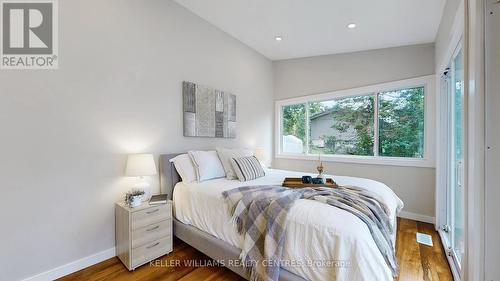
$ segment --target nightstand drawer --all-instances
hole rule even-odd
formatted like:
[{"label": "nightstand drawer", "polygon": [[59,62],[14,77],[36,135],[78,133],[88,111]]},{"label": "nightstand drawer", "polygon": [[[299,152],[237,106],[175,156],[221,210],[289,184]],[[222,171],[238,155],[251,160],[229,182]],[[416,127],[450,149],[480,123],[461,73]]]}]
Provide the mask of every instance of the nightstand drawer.
[{"label": "nightstand drawer", "polygon": [[167,219],[169,220],[162,221],[158,223],[152,224],[142,228],[136,229],[132,231],[132,248],[137,248],[135,247],[141,246],[149,242],[171,235],[172,231],[172,219]]},{"label": "nightstand drawer", "polygon": [[172,251],[172,238],[173,237],[170,236],[154,241],[140,247],[132,249],[132,269],[140,265],[159,257]]},{"label": "nightstand drawer", "polygon": [[144,227],[149,225],[155,223],[171,218],[171,204],[163,204],[156,206],[138,211],[132,213],[131,219],[132,229],[136,229]]}]

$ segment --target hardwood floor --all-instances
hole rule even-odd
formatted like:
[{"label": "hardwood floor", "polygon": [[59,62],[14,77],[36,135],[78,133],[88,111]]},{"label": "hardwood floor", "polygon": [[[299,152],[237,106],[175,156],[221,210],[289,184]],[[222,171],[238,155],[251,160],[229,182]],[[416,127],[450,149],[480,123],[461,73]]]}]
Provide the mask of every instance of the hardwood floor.
[{"label": "hardwood floor", "polygon": [[[396,246],[397,257],[400,267],[399,277],[395,279],[400,281],[413,280],[423,280],[427,281],[432,280],[453,280],[452,274],[450,270],[440,238],[433,225],[406,219],[398,219],[398,230]],[[416,242],[416,232],[428,234],[432,236],[433,244],[433,248]]]},{"label": "hardwood floor", "polygon": [[[147,264],[130,273],[116,257],[79,271],[58,280],[62,281],[79,280],[184,280],[194,281],[203,280],[244,280],[227,268],[215,266],[211,259],[179,240],[175,239],[173,252],[167,256],[159,258],[155,266]],[[414,280],[423,280],[427,281],[434,280],[453,280],[439,236],[432,225],[407,219],[398,219],[398,232],[396,245],[397,255],[400,266],[399,278],[394,279],[399,281]],[[416,231],[432,235],[434,246],[430,247],[416,242]]]}]

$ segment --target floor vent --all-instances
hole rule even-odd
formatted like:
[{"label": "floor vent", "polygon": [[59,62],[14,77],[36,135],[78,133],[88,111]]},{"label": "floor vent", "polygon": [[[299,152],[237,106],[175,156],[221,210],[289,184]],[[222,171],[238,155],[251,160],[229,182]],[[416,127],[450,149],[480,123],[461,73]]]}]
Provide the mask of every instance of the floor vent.
[{"label": "floor vent", "polygon": [[430,235],[416,232],[416,239],[418,243],[422,244],[433,247],[432,236]]}]

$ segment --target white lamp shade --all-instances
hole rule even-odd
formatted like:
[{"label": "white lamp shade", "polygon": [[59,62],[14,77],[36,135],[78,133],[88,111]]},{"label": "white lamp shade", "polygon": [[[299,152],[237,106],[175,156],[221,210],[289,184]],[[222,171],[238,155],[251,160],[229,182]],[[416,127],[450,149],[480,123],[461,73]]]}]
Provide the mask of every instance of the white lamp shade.
[{"label": "white lamp shade", "polygon": [[128,156],[126,168],[125,173],[126,176],[136,177],[137,176],[149,176],[156,175],[157,173],[156,165],[154,160],[154,156],[151,154],[133,154]]},{"label": "white lamp shade", "polygon": [[265,161],[266,159],[266,152],[264,148],[256,148],[254,152],[256,158],[261,161]]}]

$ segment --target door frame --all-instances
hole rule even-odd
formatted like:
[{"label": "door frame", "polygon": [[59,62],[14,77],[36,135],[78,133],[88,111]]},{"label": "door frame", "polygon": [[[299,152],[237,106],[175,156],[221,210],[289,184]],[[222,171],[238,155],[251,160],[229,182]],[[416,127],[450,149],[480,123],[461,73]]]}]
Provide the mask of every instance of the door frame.
[{"label": "door frame", "polygon": [[[437,104],[437,116],[442,117],[436,121],[437,123],[437,150],[436,173],[436,223],[435,227],[440,237],[443,242],[448,242],[448,237],[442,228],[448,221],[446,208],[447,206],[447,194],[449,173],[447,165],[449,161],[448,152],[449,140],[448,136],[449,132],[447,127],[448,123],[444,118],[447,118],[450,108],[448,102],[448,92],[444,95],[441,88],[441,83],[436,83],[438,95]],[[451,68],[451,62],[462,45],[464,69],[464,106],[465,110],[464,115],[465,120],[463,129],[465,134],[464,143],[464,161],[465,165],[464,194],[464,209],[467,203],[467,175],[468,171],[467,164],[467,155],[468,137],[467,120],[468,116],[467,109],[467,89],[468,85],[467,76],[467,57],[466,50],[467,41],[465,29],[466,29],[465,5],[467,0],[462,0],[455,15],[448,44],[442,61],[438,62],[436,70],[436,80],[440,82],[441,74],[450,66]],[[467,266],[467,259],[463,258],[461,269],[459,270],[449,251],[445,249],[446,256],[452,273],[455,280],[461,280],[461,276],[465,276],[464,270]],[[465,209],[464,212],[464,229],[468,229],[466,216],[469,210]],[[465,256],[467,256],[467,242],[464,240],[465,246]],[[463,238],[467,240],[467,233]]]},{"label": "door frame", "polygon": [[[485,43],[485,24],[486,4],[485,0],[465,0],[465,32],[464,41],[465,59],[464,63],[465,87],[465,94],[467,109],[467,156],[467,166],[466,175],[467,187],[465,191],[465,252],[462,271],[465,280],[484,280],[485,276],[484,257],[484,248],[485,226],[484,220],[485,200],[485,158],[486,154],[485,135]],[[492,2],[495,0],[487,0]]]},{"label": "door frame", "polygon": [[[456,181],[450,179],[455,175],[452,171],[455,167],[450,143],[455,143],[454,134],[454,122],[448,118],[454,114],[455,94],[454,90],[455,72],[454,62],[456,57],[461,53],[462,59],[462,68],[464,68],[462,102],[464,110],[461,121],[463,130],[462,134],[463,162],[463,177],[462,181],[464,198],[465,201],[467,183],[465,179],[466,175],[467,147],[467,117],[465,83],[465,56],[464,45],[462,37],[458,36],[454,46],[445,66],[438,74],[443,73],[447,68],[449,75],[449,82],[446,94],[442,92],[443,89],[440,84],[439,102],[440,106],[439,135],[439,156],[437,176],[437,191],[438,197],[436,201],[438,213],[437,214],[436,227],[445,248],[445,252],[453,275],[455,280],[460,280],[463,275],[462,270],[464,266],[463,257],[459,265],[456,255],[452,249],[454,245],[454,238],[451,232],[454,227],[454,207],[453,203],[449,212],[448,210],[449,203],[455,199],[449,197],[454,194],[452,183]],[[445,224],[451,230],[445,231]],[[464,233],[466,227],[464,218]],[[464,203],[464,217],[466,212]]]},{"label": "door frame", "polygon": [[[494,0],[463,0],[459,7],[455,16],[446,55],[443,60],[437,64],[436,77],[439,82],[441,72],[446,68],[460,37],[463,37],[464,55],[464,84],[467,113],[466,114],[467,151],[465,180],[466,186],[464,200],[465,208],[464,212],[465,224],[465,253],[462,263],[461,275],[451,266],[455,280],[460,280],[460,275],[463,276],[463,280],[484,280],[485,276],[484,259],[484,252],[485,224],[484,220],[485,202],[485,128],[485,22],[487,3]],[[441,130],[438,130],[437,139],[436,195],[436,230],[446,219],[442,213],[443,200],[445,200],[446,184],[443,180],[446,176],[442,166],[446,164],[442,156],[443,151],[448,145],[442,141]],[[438,116],[443,116],[441,103],[442,95],[438,95],[437,104]],[[442,128],[439,118],[437,122],[438,128]],[[436,83],[438,88],[440,94],[440,83]]]}]

